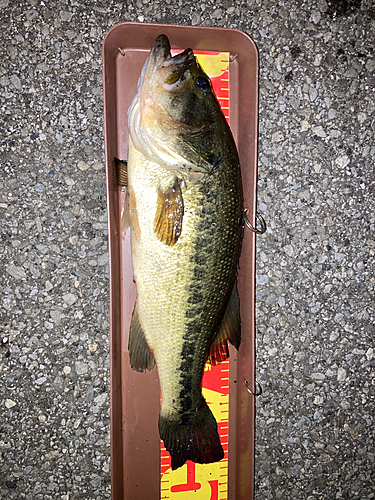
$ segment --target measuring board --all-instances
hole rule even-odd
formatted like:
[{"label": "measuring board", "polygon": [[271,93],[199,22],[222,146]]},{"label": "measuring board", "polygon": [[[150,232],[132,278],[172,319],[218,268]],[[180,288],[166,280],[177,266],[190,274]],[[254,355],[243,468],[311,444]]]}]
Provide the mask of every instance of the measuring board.
[{"label": "measuring board", "polygon": [[[229,359],[216,365],[206,362],[202,384],[203,394],[217,422],[220,439],[224,452],[224,458],[219,462],[211,464],[198,464],[188,461],[179,469],[172,471],[171,466],[171,459],[161,440],[161,500],[228,500],[228,435],[229,413]],[[212,52],[194,51],[199,63],[210,78],[214,92],[219,102],[224,115],[229,123],[229,52]],[[172,55],[181,51],[173,50]]]},{"label": "measuring board", "polygon": [[[252,499],[254,491],[254,399],[246,388],[254,386],[254,314],[255,234],[245,229],[242,243],[238,289],[241,302],[241,346],[238,352],[230,345],[232,360],[213,366],[207,364],[203,379],[203,392],[217,421],[221,442],[225,451],[224,459],[220,463],[200,465],[189,462],[175,471],[171,471],[169,454],[162,448],[158,430],[158,421],[160,409],[160,388],[157,369],[143,374],[132,370],[129,363],[128,336],[136,296],[131,257],[130,232],[122,235],[120,229],[121,212],[124,201],[117,182],[114,158],[127,159],[129,133],[127,111],[137,90],[137,83],[145,61],[157,36],[163,33],[170,39],[172,46],[181,49],[192,48],[211,79],[213,87],[228,120],[230,110],[230,124],[237,146],[240,159],[244,202],[250,222],[255,225],[256,201],[258,102],[258,54],[255,44],[248,35],[237,30],[210,27],[128,22],[113,26],[106,36],[103,45],[103,77],[106,159],[106,169],[110,271],[111,453],[111,487],[113,500],[179,500]],[[199,52],[205,49],[217,52]]]}]

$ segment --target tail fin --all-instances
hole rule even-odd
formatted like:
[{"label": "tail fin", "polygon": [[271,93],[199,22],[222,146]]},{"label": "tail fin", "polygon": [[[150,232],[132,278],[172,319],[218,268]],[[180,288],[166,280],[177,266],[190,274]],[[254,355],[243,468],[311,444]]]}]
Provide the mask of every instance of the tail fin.
[{"label": "tail fin", "polygon": [[165,447],[171,456],[172,471],[179,468],[188,460],[201,464],[217,462],[224,458],[224,453],[218,433],[216,420],[203,397],[201,403],[197,410],[188,414],[177,415],[174,419],[166,418],[160,415],[159,422],[159,430],[161,439],[164,441]]}]

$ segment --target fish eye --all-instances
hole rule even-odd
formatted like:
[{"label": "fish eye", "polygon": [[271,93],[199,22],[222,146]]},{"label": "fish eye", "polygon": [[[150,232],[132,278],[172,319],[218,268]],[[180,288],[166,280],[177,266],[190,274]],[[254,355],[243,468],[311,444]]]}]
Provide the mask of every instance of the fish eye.
[{"label": "fish eye", "polygon": [[210,87],[210,83],[208,79],[206,77],[202,76],[198,76],[196,80],[196,82],[198,86],[201,90],[208,90]]}]

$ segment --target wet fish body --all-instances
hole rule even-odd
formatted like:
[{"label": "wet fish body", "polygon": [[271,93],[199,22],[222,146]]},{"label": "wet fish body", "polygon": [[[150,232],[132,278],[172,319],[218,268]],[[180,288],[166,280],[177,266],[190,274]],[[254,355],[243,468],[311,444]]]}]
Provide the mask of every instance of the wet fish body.
[{"label": "wet fish body", "polygon": [[202,394],[201,384],[205,362],[208,356],[219,360],[223,342],[228,338],[238,349],[240,341],[240,322],[236,275],[241,232],[242,210],[242,191],[238,155],[232,135],[209,83],[190,48],[172,58],[168,38],[162,34],[156,39],[142,73],[137,94],[129,110],[129,149],[127,167],[127,211],[124,217],[130,222],[133,266],[138,295],[130,326],[129,349],[131,367],[142,372],[157,365],[162,396],[159,424],[160,436],[171,455],[173,469],[180,467],[188,459],[202,464],[221,460],[224,455],[218,434],[216,421]]}]

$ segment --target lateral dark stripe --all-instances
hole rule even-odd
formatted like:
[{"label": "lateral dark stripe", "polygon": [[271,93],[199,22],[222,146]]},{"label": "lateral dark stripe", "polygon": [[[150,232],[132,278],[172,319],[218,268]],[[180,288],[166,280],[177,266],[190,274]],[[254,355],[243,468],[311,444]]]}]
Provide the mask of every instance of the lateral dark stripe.
[{"label": "lateral dark stripe", "polygon": [[233,172],[230,179],[228,173],[221,178],[217,176],[207,176],[198,189],[198,195],[200,199],[199,219],[196,227],[196,237],[191,253],[190,262],[193,267],[193,274],[190,282],[187,286],[188,297],[187,301],[186,320],[186,329],[184,334],[179,371],[180,375],[179,383],[180,387],[179,404],[181,415],[187,412],[195,411],[194,405],[199,404],[201,393],[201,381],[208,348],[214,334],[229,292],[232,285],[231,281],[235,271],[238,245],[239,225],[241,210],[239,199],[231,194],[223,194],[223,186],[233,186]]},{"label": "lateral dark stripe", "polygon": [[[214,194],[212,178],[207,178],[207,181],[200,187],[201,205],[200,219],[197,225],[196,240],[191,255],[190,260],[194,265],[193,277],[188,289],[189,296],[188,301],[188,307],[185,314],[187,321],[186,330],[183,337],[182,360],[180,367],[180,389],[181,412],[187,412],[194,410],[192,397],[189,397],[193,391],[194,382],[200,386],[201,381],[200,377],[204,367],[205,359],[205,352],[198,352],[202,347],[202,327],[205,322],[204,315],[205,299],[205,292],[204,288],[208,286],[205,279],[207,275],[207,263],[213,249],[208,245],[212,239],[212,234],[208,234],[210,229],[214,227],[212,223],[217,213],[217,209],[216,202],[217,198]],[[210,207],[208,216],[208,211],[207,207]],[[192,377],[196,378],[195,382]]]}]

